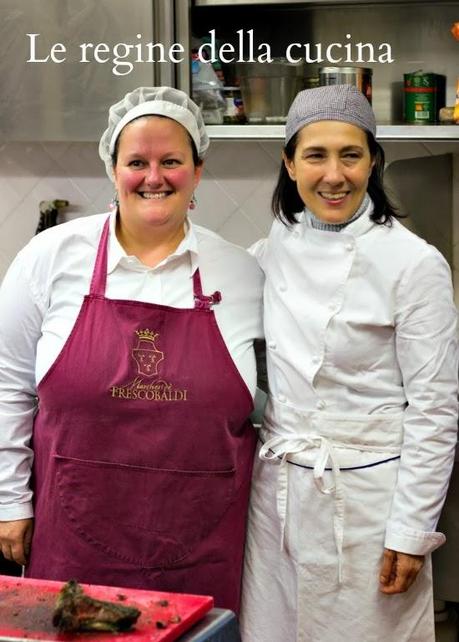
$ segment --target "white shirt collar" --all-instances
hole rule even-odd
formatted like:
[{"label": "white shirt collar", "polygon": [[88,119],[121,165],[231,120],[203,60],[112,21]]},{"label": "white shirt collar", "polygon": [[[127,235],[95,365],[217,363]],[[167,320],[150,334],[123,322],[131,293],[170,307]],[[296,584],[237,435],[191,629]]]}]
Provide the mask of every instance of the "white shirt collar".
[{"label": "white shirt collar", "polygon": [[190,261],[190,278],[198,267],[198,241],[191,221],[187,218],[184,224],[185,237],[184,237],[174,252],[164,259],[156,266],[152,268],[143,264],[136,256],[128,256],[118,240],[116,234],[116,209],[110,214],[107,269],[108,275],[115,270],[118,265],[122,264],[124,268],[136,271],[154,271],[177,257],[185,257],[188,253]]}]

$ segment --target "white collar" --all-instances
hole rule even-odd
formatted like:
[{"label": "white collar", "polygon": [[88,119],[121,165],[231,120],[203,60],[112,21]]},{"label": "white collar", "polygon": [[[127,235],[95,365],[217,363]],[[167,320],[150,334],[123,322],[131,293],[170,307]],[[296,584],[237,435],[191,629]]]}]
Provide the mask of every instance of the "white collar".
[{"label": "white collar", "polygon": [[119,241],[116,235],[116,209],[110,215],[107,266],[107,274],[112,273],[121,262],[124,267],[137,271],[153,271],[164,265],[175,258],[189,253],[191,270],[190,277],[193,275],[198,266],[198,241],[191,221],[187,218],[184,224],[185,235],[175,251],[165,258],[154,268],[144,265],[135,255],[128,256]]}]

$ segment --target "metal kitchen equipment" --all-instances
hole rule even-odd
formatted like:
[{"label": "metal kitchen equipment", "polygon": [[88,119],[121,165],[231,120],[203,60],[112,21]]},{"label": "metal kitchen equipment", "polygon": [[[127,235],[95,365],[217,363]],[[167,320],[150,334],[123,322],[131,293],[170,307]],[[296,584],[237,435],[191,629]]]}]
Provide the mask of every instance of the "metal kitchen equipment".
[{"label": "metal kitchen equipment", "polygon": [[274,58],[271,63],[249,62],[236,64],[236,72],[239,78],[243,101],[245,114],[249,123],[255,124],[284,123],[291,103],[296,94],[304,87],[304,62],[292,63],[285,58]]},{"label": "metal kitchen equipment", "polygon": [[404,74],[404,99],[403,103],[404,107],[403,114],[405,122],[413,124],[425,124],[434,123],[439,120],[439,110],[445,106],[445,77],[435,73],[426,73],[421,70]]},{"label": "metal kitchen equipment", "polygon": [[[402,121],[403,74],[420,66],[439,71],[447,77],[447,105],[455,105],[458,44],[450,33],[451,26],[458,18],[459,0],[393,0],[291,0],[137,0],[134,4],[121,0],[101,0],[95,5],[64,0],[43,0],[39,3],[28,0],[2,0],[2,16],[0,46],[1,110],[0,141],[97,141],[106,125],[107,107],[136,86],[171,85],[191,93],[190,57],[191,53],[190,33],[202,36],[214,28],[230,43],[237,29],[256,29],[256,37],[271,44],[273,56],[283,56],[290,42],[323,44],[321,58],[313,51],[317,64],[307,64],[307,75],[315,74],[319,65],[355,65],[374,68],[372,102],[379,126],[378,135],[379,140],[458,141],[457,128],[445,125],[406,125]],[[166,50],[177,42],[183,46],[183,63],[135,63],[133,71],[122,76],[112,74],[111,53],[100,57],[111,59],[106,63],[79,63],[80,44],[106,42],[111,47],[118,43],[136,44],[151,42],[164,44]],[[209,126],[210,138],[283,139],[283,126],[264,124],[259,126],[250,124],[223,129],[224,125]],[[61,64],[27,62],[28,39],[24,36],[31,31],[30,25],[34,25],[33,32],[41,34],[37,41],[37,57],[46,58],[53,43],[63,43],[67,48],[67,60]],[[393,62],[378,63],[378,45],[388,41],[393,47]],[[360,42],[373,44],[375,52],[374,64],[365,51],[360,62],[352,45]],[[325,55],[327,45],[341,42],[343,49],[332,48],[333,61]],[[352,50],[349,57],[343,48],[349,44]],[[295,49],[294,54],[303,57],[303,50]],[[130,60],[134,59],[136,51],[131,51]]]},{"label": "metal kitchen equipment", "polygon": [[241,642],[241,640],[238,623],[235,614],[230,610],[214,608],[197,624],[187,633],[176,641],[179,642]]},{"label": "metal kitchen equipment", "polygon": [[70,202],[67,200],[59,199],[55,199],[51,201],[41,201],[39,205],[40,215],[39,222],[36,230],[36,234],[50,227],[55,226],[58,222],[58,218],[59,210],[68,206]]},{"label": "metal kitchen equipment", "polygon": [[319,85],[349,84],[356,86],[367,98],[371,104],[372,101],[372,69],[365,67],[356,67],[350,66],[344,67],[328,66],[319,68]]}]

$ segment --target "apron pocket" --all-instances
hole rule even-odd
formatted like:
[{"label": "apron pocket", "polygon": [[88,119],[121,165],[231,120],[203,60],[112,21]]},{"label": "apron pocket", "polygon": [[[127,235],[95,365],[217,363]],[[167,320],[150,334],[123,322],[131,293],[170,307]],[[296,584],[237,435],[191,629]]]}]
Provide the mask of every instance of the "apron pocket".
[{"label": "apron pocket", "polygon": [[61,506],[74,531],[92,546],[118,559],[150,569],[163,568],[170,566],[186,557],[216,526],[232,502],[235,492],[235,470],[201,471],[163,469],[115,463],[83,460],[55,454],[57,487]]}]

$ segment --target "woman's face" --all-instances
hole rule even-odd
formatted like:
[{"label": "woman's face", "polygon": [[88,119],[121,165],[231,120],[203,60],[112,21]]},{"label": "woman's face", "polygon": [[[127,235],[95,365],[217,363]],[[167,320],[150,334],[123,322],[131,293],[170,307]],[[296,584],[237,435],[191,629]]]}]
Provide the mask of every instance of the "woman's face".
[{"label": "woman's face", "polygon": [[341,223],[351,218],[360,205],[365,195],[369,179],[374,163],[370,153],[365,132],[355,125],[338,121],[318,121],[304,126],[299,132],[294,156],[291,161],[284,156],[284,162],[291,179],[296,182],[299,195],[304,203],[318,219],[330,223]]},{"label": "woman's face", "polygon": [[114,174],[122,220],[141,227],[150,226],[167,226],[173,229],[182,225],[187,213],[192,194],[200,179],[202,166],[194,166],[191,142],[187,132],[183,126],[172,119],[150,116],[132,121],[122,130],[119,141],[117,158]]}]

